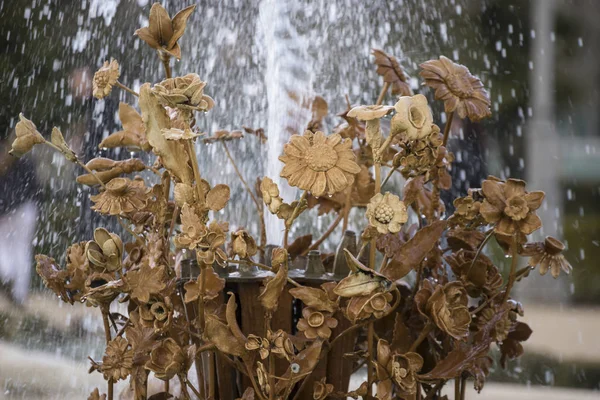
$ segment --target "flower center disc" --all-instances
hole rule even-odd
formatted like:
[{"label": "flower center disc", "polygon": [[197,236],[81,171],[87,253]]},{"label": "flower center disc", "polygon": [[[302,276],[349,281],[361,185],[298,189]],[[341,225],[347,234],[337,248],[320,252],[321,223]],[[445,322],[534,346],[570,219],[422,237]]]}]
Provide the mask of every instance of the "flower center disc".
[{"label": "flower center disc", "polygon": [[305,156],[305,160],[310,169],[319,172],[326,171],[334,167],[338,161],[338,157],[336,152],[330,147],[326,145],[315,145],[310,148]]},{"label": "flower center disc", "polygon": [[371,306],[374,310],[378,311],[382,311],[384,310],[387,303],[387,302],[384,296],[380,294],[371,299]]},{"label": "flower center disc", "polygon": [[115,178],[106,184],[106,190],[112,194],[118,195],[122,195],[126,193],[127,191],[128,183],[127,185],[127,180],[123,178]]},{"label": "flower center disc", "polygon": [[389,205],[385,204],[381,204],[379,205],[378,205],[375,211],[375,218],[381,223],[385,224],[389,223],[392,219],[394,215],[394,211],[393,210]]},{"label": "flower center disc", "polygon": [[462,74],[455,75],[450,75],[447,80],[447,84],[450,90],[457,96],[461,98],[466,98],[471,96],[473,92],[473,88],[471,84],[466,75]]},{"label": "flower center disc", "polygon": [[314,328],[319,327],[324,323],[325,318],[323,314],[319,312],[313,312],[308,319],[308,324],[312,327]]},{"label": "flower center disc", "polygon": [[526,200],[524,198],[516,196],[512,196],[514,197],[509,198],[507,202],[506,206],[503,212],[512,219],[516,221],[524,219],[529,211]]}]

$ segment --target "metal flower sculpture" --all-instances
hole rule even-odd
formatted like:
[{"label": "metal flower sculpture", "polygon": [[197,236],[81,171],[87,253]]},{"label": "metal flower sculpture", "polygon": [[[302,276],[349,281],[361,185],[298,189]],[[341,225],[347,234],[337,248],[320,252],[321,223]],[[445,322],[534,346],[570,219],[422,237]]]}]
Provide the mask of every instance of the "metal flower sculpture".
[{"label": "metal flower sculpture", "polygon": [[[303,134],[293,134],[282,150],[280,176],[303,193],[288,199],[278,177],[257,177],[239,169],[228,147],[240,140],[267,140],[267,132],[242,126],[233,131],[215,130],[200,140],[224,151],[242,185],[237,191],[216,182],[218,176],[202,175],[194,144],[202,134],[195,112],[208,112],[217,105],[205,92],[210,86],[195,73],[172,77],[169,58],[182,56],[178,42],[195,7],[189,6],[171,18],[158,2],[150,11],[149,26],[135,31],[158,54],[165,67],[165,80],[142,84],[139,94],[118,82],[118,61],[107,61],[93,78],[94,94],[99,98],[111,95],[113,87],[127,91],[138,104],[120,103],[119,114],[123,128],[104,139],[100,148],[122,147],[145,154],[127,161],[99,157],[83,164],[56,127],[48,138],[21,114],[11,155],[21,157],[38,145],[47,145],[83,169],[78,181],[92,188],[92,210],[118,220],[124,229],[117,233],[98,226],[93,236],[68,247],[64,267],[48,255],[36,255],[37,271],[47,288],[69,304],[80,302],[100,310],[105,330],[106,348],[101,360],[91,360],[90,372],[102,374],[107,383],[106,391],[95,388],[88,399],[116,399],[114,382],[129,379],[129,395],[136,399],[183,398],[264,400],[346,398],[435,398],[444,383],[454,379],[456,400],[465,398],[465,380],[471,379],[480,391],[493,361],[488,355],[495,342],[501,350],[501,366],[524,353],[521,343],[531,335],[531,329],[519,320],[523,307],[513,299],[512,287],[537,266],[541,274],[572,271],[563,254],[564,245],[554,238],[528,243],[528,235],[542,227],[536,212],[544,200],[543,192],[527,192],[523,180],[491,178],[454,201],[455,211],[446,217],[439,192],[450,189],[453,155],[446,147],[453,114],[476,121],[490,116],[489,99],[481,81],[463,67],[443,57],[423,63],[421,75],[449,114],[442,134],[425,93],[414,94],[398,60],[380,50],[374,50],[376,68],[385,83],[374,104],[352,107],[350,100],[340,115],[344,121],[327,134],[324,129],[329,107],[321,96],[312,100],[313,118]],[[506,280],[492,259],[483,254],[486,246],[495,239],[513,261]],[[254,222],[243,228],[229,218],[229,209],[239,207],[242,190],[252,202]],[[320,237],[296,235],[296,225],[312,231],[322,214],[334,214],[333,222]],[[318,251],[341,224],[345,236],[335,254],[322,254]],[[283,220],[286,228],[279,237],[266,237],[265,212]],[[347,388],[351,372],[364,363],[368,371],[365,382],[354,391]],[[347,230],[353,209],[359,217],[361,235]],[[396,171],[407,179],[403,189],[386,184]],[[382,104],[390,87],[393,95],[402,95],[394,106]],[[115,303],[126,303],[126,316],[113,311]],[[528,257],[528,266],[518,269],[522,257]],[[153,379],[163,391],[151,392]],[[131,176],[147,170],[154,174]]]}]

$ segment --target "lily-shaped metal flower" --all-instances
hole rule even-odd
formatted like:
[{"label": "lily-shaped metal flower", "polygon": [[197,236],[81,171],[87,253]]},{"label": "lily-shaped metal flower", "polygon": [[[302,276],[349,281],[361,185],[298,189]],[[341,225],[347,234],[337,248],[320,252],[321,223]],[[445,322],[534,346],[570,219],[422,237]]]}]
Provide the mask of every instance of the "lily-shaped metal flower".
[{"label": "lily-shaped metal flower", "polygon": [[20,157],[28,152],[37,144],[45,143],[45,140],[42,135],[38,132],[36,127],[33,122],[24,117],[22,113],[18,115],[20,120],[15,127],[16,134],[16,138],[12,144],[12,149],[8,152],[13,156]]},{"label": "lily-shaped metal flower", "polygon": [[180,11],[171,19],[163,6],[158,2],[154,3],[150,11],[149,26],[136,30],[135,34],[144,41],[151,47],[155,49],[161,54],[175,57],[181,59],[181,50],[178,41],[182,36],[187,25],[187,20],[195,8],[195,4]]}]

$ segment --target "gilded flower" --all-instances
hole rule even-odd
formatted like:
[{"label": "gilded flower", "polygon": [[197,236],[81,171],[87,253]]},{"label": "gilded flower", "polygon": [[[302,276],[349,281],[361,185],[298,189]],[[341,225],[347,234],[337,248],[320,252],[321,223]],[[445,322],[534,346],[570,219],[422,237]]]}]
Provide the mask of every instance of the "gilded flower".
[{"label": "gilded flower", "polygon": [[300,319],[297,324],[297,328],[304,333],[305,337],[310,340],[318,338],[327,339],[331,336],[331,329],[337,326],[338,322],[335,318],[331,317],[331,313],[317,311],[309,307],[305,307],[302,311],[303,318]]},{"label": "gilded flower", "polygon": [[85,299],[91,306],[105,306],[109,304],[118,296],[121,291],[123,284],[121,280],[117,280],[114,274],[96,272],[89,275],[86,280],[83,299]]},{"label": "gilded flower", "polygon": [[119,236],[113,233],[108,232],[105,228],[97,228],[94,232],[94,241],[89,241],[86,245],[85,252],[89,261],[96,267],[110,271],[117,271],[121,266],[123,251],[123,244]]},{"label": "gilded flower", "polygon": [[368,218],[370,225],[376,228],[378,232],[382,234],[391,233],[396,233],[400,231],[402,224],[406,223],[408,219],[407,210],[405,204],[401,201],[399,197],[393,194],[387,192],[384,194],[379,193],[372,197],[367,207],[366,216]]},{"label": "gilded flower", "polygon": [[16,139],[13,141],[11,150],[8,152],[13,156],[20,157],[27,153],[37,144],[45,143],[45,139],[43,137],[37,130],[37,129],[34,123],[23,116],[23,114],[19,114],[20,121],[16,124],[15,130],[16,134]]},{"label": "gilded flower", "polygon": [[376,72],[383,77],[384,82],[391,84],[391,89],[392,95],[397,95],[408,96],[412,94],[412,92],[406,76],[397,59],[393,56],[389,55],[383,51],[378,49],[373,49],[374,62],[377,66]]},{"label": "gilded flower", "polygon": [[294,346],[288,334],[280,329],[275,332],[267,331],[267,338],[271,344],[271,353],[279,355],[287,359],[288,361],[295,355]]},{"label": "gilded flower", "polygon": [[85,287],[86,281],[90,273],[90,264],[85,252],[86,241],[72,244],[67,250],[66,255],[66,271],[68,275],[68,284],[64,285],[68,289],[68,293],[72,300],[76,301],[80,301],[85,291]]},{"label": "gilded flower", "polygon": [[247,340],[245,344],[245,348],[250,351],[258,350],[260,355],[261,359],[266,359],[269,355],[271,347],[270,341],[267,339],[252,334],[248,334]]},{"label": "gilded flower", "polygon": [[152,93],[156,95],[162,105],[174,108],[179,108],[185,110],[208,111],[214,106],[214,102],[212,98],[204,94],[203,90],[207,83],[202,81],[197,74],[192,73],[181,77],[169,78],[155,85],[152,89]]},{"label": "gilded flower", "polygon": [[508,302],[503,305],[499,305],[494,307],[487,307],[480,312],[477,319],[477,326],[480,330],[485,329],[485,326],[493,323],[493,326],[488,327],[487,329],[490,333],[491,338],[498,343],[502,343],[506,338],[517,321],[517,313],[509,309],[510,305]]},{"label": "gilded flower", "polygon": [[258,248],[254,239],[246,230],[241,229],[231,234],[231,247],[233,255],[237,256],[241,259],[245,259],[253,256],[258,252]]},{"label": "gilded flower", "polygon": [[108,95],[112,90],[113,85],[115,85],[120,75],[119,69],[119,65],[117,61],[113,59],[109,62],[105,61],[102,67],[94,74],[93,81],[93,96],[99,99],[101,99]]},{"label": "gilded flower", "polygon": [[[175,245],[179,248],[186,248],[193,250],[200,245],[200,244],[205,238],[208,232],[208,229],[202,221],[200,217],[195,211],[194,207],[184,203],[181,213],[181,220],[182,224],[181,233],[175,236],[174,241]],[[177,186],[176,188],[176,194],[177,192]]]},{"label": "gilded flower", "polygon": [[171,338],[166,338],[160,342],[157,346],[153,348],[150,354],[150,359],[145,363],[145,368],[153,372],[158,379],[165,380],[169,380],[185,369],[186,357],[182,348]]},{"label": "gilded flower", "polygon": [[522,256],[530,256],[528,263],[531,267],[539,266],[539,271],[541,275],[545,275],[549,270],[554,278],[558,278],[561,268],[567,275],[572,271],[572,267],[562,253],[565,248],[564,244],[553,237],[549,236],[542,242],[528,243],[523,246]]},{"label": "gilded flower", "polygon": [[211,265],[216,262],[219,266],[225,266],[227,258],[225,251],[221,248],[225,242],[226,238],[225,234],[228,230],[228,223],[220,223],[216,221],[212,221],[208,227],[208,231],[197,251],[197,258],[207,265]]},{"label": "gilded flower", "polygon": [[419,75],[425,79],[425,84],[435,90],[435,99],[444,101],[445,112],[448,113],[456,111],[460,118],[468,118],[473,121],[478,121],[491,115],[490,107],[491,103],[488,94],[484,88],[482,83],[477,77],[473,76],[465,66],[458,64],[441,55],[439,60],[431,60],[419,65],[423,69]]},{"label": "gilded flower", "polygon": [[468,336],[471,320],[471,316],[468,309],[468,300],[467,293],[461,282],[454,281],[443,285],[438,285],[434,287],[431,281],[427,279],[423,281],[423,285],[415,297],[415,301],[421,313],[432,319],[438,328],[458,340],[464,339]]},{"label": "gilded flower", "polygon": [[147,303],[139,305],[139,309],[140,321],[143,326],[149,328],[153,328],[156,333],[164,332],[171,326],[174,311],[172,302],[168,296],[163,297],[161,296],[154,296]]},{"label": "gilded flower", "polygon": [[391,382],[395,383],[397,395],[404,397],[406,396],[410,397],[416,393],[418,383],[417,378],[417,374],[422,368],[424,360],[418,353],[410,352],[404,354],[392,353],[389,343],[383,339],[379,339],[377,346],[377,358],[376,371],[379,382],[377,388],[377,397],[382,399],[387,398],[391,398],[392,394]]},{"label": "gilded flower", "polygon": [[171,19],[161,3],[154,3],[150,11],[149,26],[136,30],[135,34],[163,56],[173,56],[180,60],[181,56],[181,50],[178,41],[182,36],[186,27],[188,18],[195,9],[195,5],[190,6],[180,11]]},{"label": "gilded flower", "polygon": [[278,187],[269,177],[264,177],[260,184],[260,189],[263,200],[269,209],[270,213],[276,214],[283,203]]},{"label": "gilded flower", "polygon": [[425,138],[432,132],[433,118],[432,113],[425,96],[421,94],[411,96],[402,96],[394,106],[396,113],[391,121],[391,134],[405,133],[407,140],[413,140]]},{"label": "gilded flower", "polygon": [[470,190],[467,196],[455,199],[453,203],[455,210],[453,214],[449,219],[449,221],[452,225],[456,225],[474,227],[478,226],[484,223],[480,210],[482,203],[480,200],[475,198],[475,192]]},{"label": "gilded flower", "polygon": [[125,213],[129,213],[144,209],[150,196],[151,189],[145,186],[143,180],[139,179],[131,180],[127,178],[114,178],[106,184],[106,190],[89,198],[95,203],[91,208],[94,210],[103,214],[114,215],[119,215]]},{"label": "gilded flower", "polygon": [[349,320],[355,323],[359,320],[368,318],[372,316],[376,318],[380,318],[386,314],[390,310],[391,306],[390,303],[393,298],[392,292],[377,292],[369,295],[352,297],[348,303],[346,310],[346,314]]},{"label": "gilded flower", "polygon": [[353,143],[349,140],[342,140],[341,136],[337,134],[327,136],[321,131],[314,133],[307,131],[302,135],[293,135],[290,140],[284,147],[284,155],[279,158],[285,165],[281,172],[281,176],[287,179],[289,184],[310,192],[317,197],[326,194],[332,195],[342,191],[354,183],[354,175],[361,171],[355,160],[355,156],[351,148]]},{"label": "gilded flower", "polygon": [[313,391],[313,400],[323,400],[327,398],[334,390],[334,385],[326,383],[326,379],[325,377],[320,380],[314,382]]},{"label": "gilded flower", "polygon": [[507,235],[514,235],[517,231],[527,235],[540,228],[542,224],[540,219],[535,212],[540,207],[544,197],[544,192],[540,191],[532,192],[525,191],[526,182],[516,179],[509,179],[505,182],[491,178],[483,182],[482,186],[483,194],[485,198],[479,210],[484,219],[491,224],[495,224],[495,231],[500,234]]},{"label": "gilded flower", "polygon": [[503,280],[498,270],[487,256],[480,253],[474,264],[473,262],[476,252],[462,249],[457,252],[449,255],[445,257],[457,279],[463,283],[468,294],[472,297],[479,297],[483,291],[488,294],[497,290],[502,286]]},{"label": "gilded flower", "polygon": [[399,144],[401,148],[393,157],[393,166],[400,169],[400,171],[406,179],[417,176],[424,175],[427,180],[431,179],[431,171],[433,171],[444,148],[441,146],[442,142],[440,131],[438,126],[434,124],[431,127],[431,132],[423,138],[415,140],[405,141],[401,141]]},{"label": "gilded flower", "polygon": [[111,379],[115,382],[121,379],[125,379],[131,372],[133,365],[133,350],[129,346],[127,340],[122,337],[116,337],[108,343],[105,352],[101,369],[105,379]]}]

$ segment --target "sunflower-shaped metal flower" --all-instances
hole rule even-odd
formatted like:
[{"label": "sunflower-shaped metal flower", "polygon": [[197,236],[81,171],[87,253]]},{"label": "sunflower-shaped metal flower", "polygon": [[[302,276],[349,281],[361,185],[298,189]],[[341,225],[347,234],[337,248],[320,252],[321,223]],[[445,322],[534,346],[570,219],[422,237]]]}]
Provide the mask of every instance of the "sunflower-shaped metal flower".
[{"label": "sunflower-shaped metal flower", "polygon": [[104,375],[105,379],[111,379],[115,381],[126,378],[131,372],[133,365],[133,357],[134,353],[126,339],[122,337],[117,337],[108,343],[103,360],[101,371]]},{"label": "sunflower-shaped metal flower", "polygon": [[367,207],[366,216],[368,218],[370,225],[376,228],[379,233],[383,234],[392,233],[396,233],[400,231],[402,224],[406,223],[408,216],[406,206],[396,195],[387,192],[384,194],[379,193],[372,197],[370,202]]},{"label": "sunflower-shaped metal flower", "polygon": [[332,195],[342,191],[354,183],[354,175],[361,171],[355,160],[355,156],[352,150],[352,142],[348,140],[343,140],[339,134],[334,134],[327,136],[321,131],[315,132],[307,131],[302,135],[293,135],[290,140],[284,147],[284,154],[278,158],[285,164],[280,175],[288,180],[289,185],[309,191],[315,196]]},{"label": "sunflower-shaped metal flower", "polygon": [[114,215],[119,215],[123,213],[128,213],[141,210],[145,207],[150,196],[150,189],[145,186],[143,180],[139,179],[131,180],[127,178],[115,178],[106,184],[106,190],[89,198],[95,203],[91,208],[94,210],[103,214]]},{"label": "sunflower-shaped metal flower", "polygon": [[116,84],[118,79],[120,75],[119,69],[119,65],[117,61],[113,59],[109,62],[105,61],[102,67],[94,74],[93,81],[93,96],[99,99],[101,99],[108,95],[112,91],[112,87]]},{"label": "sunflower-shaped metal flower", "polygon": [[491,103],[488,94],[479,78],[473,76],[465,66],[455,63],[451,60],[441,55],[439,60],[430,60],[420,65],[423,70],[419,73],[425,80],[425,84],[435,90],[435,99],[444,101],[445,112],[450,113],[456,111],[460,118],[468,118],[473,121],[478,121],[491,115],[490,107]]},{"label": "sunflower-shaped metal flower", "polygon": [[553,237],[549,236],[545,238],[544,242],[538,242],[525,244],[521,253],[521,255],[530,257],[528,262],[531,267],[539,266],[539,271],[541,275],[545,275],[549,270],[555,279],[559,276],[561,270],[568,274],[572,271],[572,267],[562,253],[565,248],[564,243]]}]

